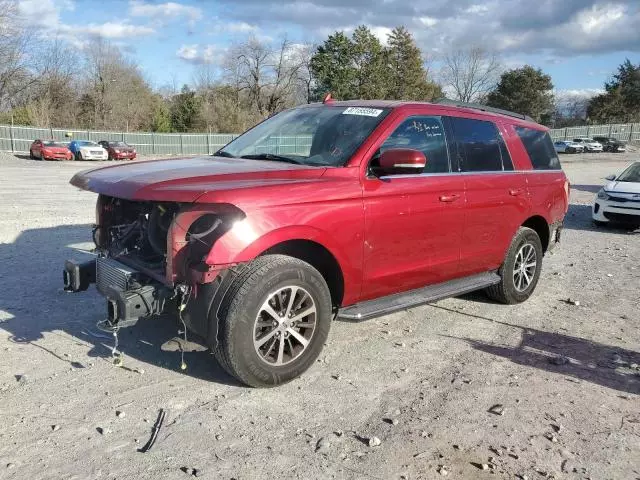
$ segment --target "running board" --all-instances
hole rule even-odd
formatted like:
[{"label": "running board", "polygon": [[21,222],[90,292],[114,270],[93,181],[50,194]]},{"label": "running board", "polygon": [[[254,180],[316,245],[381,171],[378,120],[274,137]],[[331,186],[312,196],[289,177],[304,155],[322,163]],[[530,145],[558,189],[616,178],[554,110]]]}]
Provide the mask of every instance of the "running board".
[{"label": "running board", "polygon": [[422,305],[446,298],[457,296],[477,290],[499,283],[502,278],[495,272],[486,272],[416,289],[352,305],[339,310],[338,317],[347,320],[362,321],[389,314],[398,311]]}]

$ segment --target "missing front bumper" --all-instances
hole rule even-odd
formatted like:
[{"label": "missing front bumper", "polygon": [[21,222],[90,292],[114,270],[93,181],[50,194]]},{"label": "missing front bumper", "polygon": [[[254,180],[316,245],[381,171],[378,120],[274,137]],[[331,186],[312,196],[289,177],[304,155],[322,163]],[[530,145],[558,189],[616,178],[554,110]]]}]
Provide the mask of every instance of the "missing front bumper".
[{"label": "missing front bumper", "polygon": [[64,287],[65,291],[76,292],[85,291],[91,283],[96,283],[97,290],[107,299],[107,315],[105,326],[115,328],[130,326],[136,323],[139,319],[163,313],[169,300],[174,297],[174,290],[122,263],[110,258],[99,257],[95,260],[82,263],[71,260],[66,261],[63,273]]}]

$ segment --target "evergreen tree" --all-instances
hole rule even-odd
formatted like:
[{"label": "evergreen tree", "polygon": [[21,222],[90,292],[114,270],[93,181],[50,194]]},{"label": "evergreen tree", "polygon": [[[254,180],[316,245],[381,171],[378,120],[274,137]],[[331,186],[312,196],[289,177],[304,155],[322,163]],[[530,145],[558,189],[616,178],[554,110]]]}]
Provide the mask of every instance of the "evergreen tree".
[{"label": "evergreen tree", "polygon": [[187,85],[184,85],[181,92],[173,98],[170,113],[172,130],[178,132],[187,132],[193,129],[199,118],[201,106],[200,99],[196,96],[196,92],[191,90]]},{"label": "evergreen tree", "polygon": [[613,122],[631,122],[640,120],[640,65],[634,66],[627,58],[625,62],[618,67],[618,72],[614,74],[611,81],[605,83],[605,93],[596,96],[591,99],[587,112],[590,121],[606,123]]},{"label": "evergreen tree", "polygon": [[554,107],[552,90],[553,86],[550,76],[526,64],[523,68],[510,70],[502,74],[500,81],[495,90],[489,93],[487,100],[487,105],[528,115],[540,122],[549,119]]},{"label": "evergreen tree", "polygon": [[356,97],[354,86],[357,73],[353,63],[353,42],[342,32],[336,32],[320,45],[311,60],[311,70],[316,83],[315,92],[315,100],[319,99],[325,94],[329,92],[336,98],[341,100],[352,99]]},{"label": "evergreen tree", "polygon": [[410,33],[403,25],[393,29],[388,38],[388,48],[387,53],[389,78],[388,82],[389,87],[385,98],[403,100],[425,100],[429,101],[443,96],[440,86],[428,79],[424,65],[421,52]]},{"label": "evergreen tree", "polygon": [[379,40],[372,33],[365,25],[357,27],[352,36],[352,44],[353,64],[356,71],[353,98],[362,99],[376,99],[385,98],[388,80],[388,72],[386,64],[386,52]]}]

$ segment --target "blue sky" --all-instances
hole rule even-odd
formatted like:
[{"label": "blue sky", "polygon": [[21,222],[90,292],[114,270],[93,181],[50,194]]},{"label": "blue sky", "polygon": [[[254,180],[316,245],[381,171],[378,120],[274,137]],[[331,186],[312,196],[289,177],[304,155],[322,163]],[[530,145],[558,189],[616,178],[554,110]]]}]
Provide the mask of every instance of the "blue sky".
[{"label": "blue sky", "polygon": [[222,64],[226,49],[234,42],[242,41],[251,35],[274,43],[285,36],[293,42],[321,42],[330,33],[337,30],[349,31],[359,24],[367,24],[382,41],[395,25],[407,26],[426,55],[435,60],[433,69],[437,71],[437,57],[450,48],[480,45],[498,52],[507,68],[529,63],[551,74],[556,89],[582,92],[597,91],[625,57],[640,64],[640,0],[603,1],[593,0],[431,0],[422,4],[400,0],[245,0],[176,0],[170,2],[147,0],[18,0],[23,21],[42,35],[60,37],[80,50],[91,37],[100,36],[118,45],[139,63],[146,76],[155,87],[192,82],[197,65],[207,64],[216,69]]}]

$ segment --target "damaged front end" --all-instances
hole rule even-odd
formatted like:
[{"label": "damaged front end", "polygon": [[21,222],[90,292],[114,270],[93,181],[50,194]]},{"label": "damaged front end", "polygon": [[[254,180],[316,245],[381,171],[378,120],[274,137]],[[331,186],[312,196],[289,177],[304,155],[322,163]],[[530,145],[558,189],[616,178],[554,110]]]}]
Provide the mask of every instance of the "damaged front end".
[{"label": "damaged front end", "polygon": [[[199,205],[129,200],[100,195],[96,207],[96,223],[92,232],[97,254],[96,260],[82,263],[67,259],[63,274],[65,291],[74,292],[84,291],[94,282],[98,291],[107,299],[107,317],[100,327],[112,330],[135,324],[139,319],[167,312],[173,306],[175,312],[181,314],[189,300],[197,296],[197,290],[207,285],[220,283],[221,268],[207,264],[206,260],[213,243],[228,230],[241,213],[232,205]],[[184,314],[190,320],[192,310],[203,309],[197,305]]]}]

